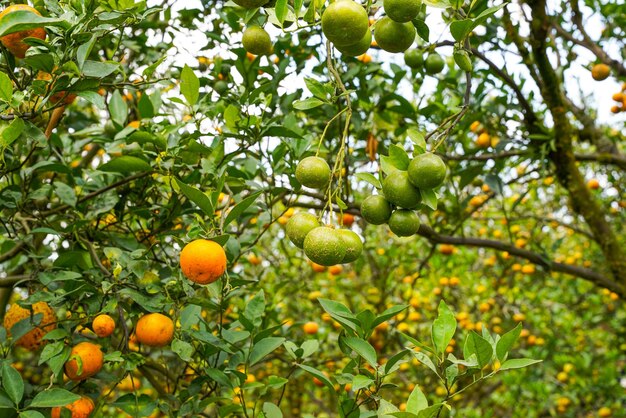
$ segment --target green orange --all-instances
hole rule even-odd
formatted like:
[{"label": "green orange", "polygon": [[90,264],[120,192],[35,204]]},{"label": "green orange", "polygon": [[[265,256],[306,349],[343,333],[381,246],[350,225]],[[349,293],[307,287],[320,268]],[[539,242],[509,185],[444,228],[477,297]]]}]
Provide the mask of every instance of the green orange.
[{"label": "green orange", "polygon": [[286,224],[286,233],[288,237],[295,246],[299,248],[303,248],[306,235],[313,229],[320,226],[317,218],[315,215],[305,212],[299,212],[292,216]]},{"label": "green orange", "polygon": [[391,215],[392,212],[390,203],[381,195],[370,195],[361,203],[361,215],[365,220],[367,222],[374,225],[380,225],[386,223]]},{"label": "green orange", "polygon": [[403,23],[395,22],[388,17],[384,17],[376,23],[374,34],[375,39],[379,47],[386,51],[394,53],[406,51],[414,42],[416,34],[416,30],[412,23]]},{"label": "green orange", "polygon": [[444,162],[440,157],[432,153],[425,153],[417,156],[409,163],[408,174],[411,184],[421,189],[433,189],[439,187],[445,179],[447,170],[446,164]]},{"label": "green orange", "polygon": [[401,208],[410,209],[416,208],[421,201],[421,195],[418,189],[413,186],[410,182],[407,171],[396,170],[387,176],[383,182],[383,192],[385,199]]},{"label": "green orange", "polygon": [[367,13],[361,5],[351,0],[337,0],[329,5],[324,11],[322,15],[322,30],[325,36],[336,46],[342,47],[355,44],[361,41],[369,27],[369,21]]},{"label": "green orange", "polygon": [[322,189],[326,187],[330,181],[331,174],[331,170],[327,162],[320,157],[310,156],[300,161],[296,168],[296,178],[303,186],[315,189]]},{"label": "green orange", "polygon": [[418,232],[420,224],[419,218],[415,211],[411,210],[399,209],[392,213],[388,225],[392,232],[398,236],[403,237],[411,236]]},{"label": "green orange", "polygon": [[330,266],[342,263],[347,251],[344,239],[332,228],[324,226],[320,226],[310,231],[306,236],[304,243],[304,251],[308,258],[315,263],[324,266]]}]

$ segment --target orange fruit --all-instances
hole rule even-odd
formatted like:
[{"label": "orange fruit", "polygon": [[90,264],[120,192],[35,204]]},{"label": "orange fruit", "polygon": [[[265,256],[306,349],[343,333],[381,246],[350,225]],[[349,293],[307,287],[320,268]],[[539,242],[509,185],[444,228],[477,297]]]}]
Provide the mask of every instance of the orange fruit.
[{"label": "orange fruit", "polygon": [[610,74],[610,68],[605,64],[597,64],[592,67],[591,74],[592,72],[592,78],[597,81],[601,81],[607,79]]},{"label": "orange fruit", "polygon": [[449,244],[440,244],[438,248],[440,253],[444,255],[450,255],[454,253],[454,246]]},{"label": "orange fruit", "polygon": [[315,322],[308,322],[303,325],[303,330],[306,334],[313,335],[317,333],[319,329],[319,325]]},{"label": "orange fruit", "polygon": [[340,265],[329,266],[329,273],[332,275],[339,275],[343,270],[342,266]]},{"label": "orange fruit", "polygon": [[106,337],[111,336],[115,329],[115,323],[114,319],[110,316],[106,314],[100,314],[93,320],[92,324],[92,328],[95,334],[99,337]]},{"label": "orange fruit", "polygon": [[65,373],[71,380],[76,381],[84,380],[98,373],[101,369],[103,365],[104,359],[103,353],[98,345],[88,342],[81,342],[72,348],[70,358],[65,364]]},{"label": "orange fruit", "polygon": [[152,313],[142,316],[137,323],[135,333],[138,342],[151,347],[161,347],[167,345],[172,341],[174,334],[174,322],[168,317],[159,313]]},{"label": "orange fruit", "polygon": [[52,408],[51,414],[51,418],[61,418],[61,408],[71,411],[71,418],[89,418],[94,410],[95,406],[91,398],[86,396],[82,396],[81,398],[63,407],[56,407]]},{"label": "orange fruit", "polygon": [[594,178],[595,179],[590,179],[587,183],[587,185],[590,189],[595,190],[599,189],[600,185],[598,180]]},{"label": "orange fruit", "polygon": [[354,223],[355,219],[354,215],[347,213],[343,213],[342,217],[341,217],[343,225],[347,227],[349,227]]},{"label": "orange fruit", "polygon": [[204,285],[214,282],[222,276],[226,270],[227,262],[226,254],[222,246],[213,241],[202,239],[197,239],[187,244],[180,253],[180,263],[183,274],[190,280],[196,283]]},{"label": "orange fruit", "polygon": [[486,148],[490,146],[491,144],[491,139],[488,133],[481,133],[478,137],[476,141],[476,145],[481,148]]},{"label": "orange fruit", "polygon": [[21,320],[40,314],[42,315],[41,319],[37,325],[30,331],[21,337],[15,343],[15,345],[23,347],[31,351],[36,350],[47,342],[42,338],[50,331],[56,328],[57,317],[53,309],[45,302],[38,302],[32,305],[32,312],[28,309],[23,308],[15,303],[11,304],[10,308],[6,313],[4,319],[4,325],[9,336],[12,327]]},{"label": "orange fruit", "polygon": [[[44,40],[46,37],[46,32],[44,27],[15,32],[4,36],[0,38],[0,42],[17,58],[25,58],[26,51],[31,47],[23,41],[25,38],[32,37]],[[40,16],[41,14],[35,9],[27,5],[18,4],[20,5],[12,5],[8,7],[0,13],[0,19],[9,14],[18,11],[29,11]]]},{"label": "orange fruit", "polygon": [[618,93],[613,94],[612,98],[613,100],[618,102],[622,102],[624,98],[624,94],[622,92],[618,92]]},{"label": "orange fruit", "polygon": [[312,262],[311,261],[311,265],[314,272],[321,273],[325,271],[326,271],[326,267],[316,263]]}]

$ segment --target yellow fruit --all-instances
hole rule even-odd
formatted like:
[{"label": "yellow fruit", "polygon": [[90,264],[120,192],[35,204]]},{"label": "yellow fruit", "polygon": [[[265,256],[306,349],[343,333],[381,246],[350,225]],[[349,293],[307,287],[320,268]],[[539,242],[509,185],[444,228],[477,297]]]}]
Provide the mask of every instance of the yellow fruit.
[{"label": "yellow fruit", "polygon": [[4,318],[4,326],[9,336],[11,329],[15,324],[24,319],[41,314],[41,319],[34,328],[15,342],[15,345],[23,347],[31,351],[35,350],[47,343],[43,338],[46,334],[56,328],[57,317],[53,309],[45,302],[37,302],[32,305],[32,316],[31,315],[31,310],[23,308],[15,303],[11,305]]},{"label": "yellow fruit", "polygon": [[168,317],[159,313],[151,313],[143,316],[138,320],[135,332],[138,342],[151,347],[161,347],[167,345],[172,341],[174,334],[174,325],[172,320]]},{"label": "yellow fruit", "polygon": [[306,334],[313,335],[317,333],[319,329],[319,325],[315,322],[308,322],[303,325],[303,330]]},{"label": "yellow fruit", "polygon": [[180,253],[180,263],[183,274],[190,280],[199,284],[208,284],[214,282],[222,276],[226,270],[227,262],[226,253],[221,245],[213,241],[202,239],[197,239],[187,244]]},{"label": "yellow fruit", "polygon": [[115,328],[115,322],[111,316],[104,314],[102,314],[95,317],[92,323],[92,328],[95,334],[99,337],[108,337],[114,332]]},{"label": "yellow fruit", "polygon": [[610,69],[607,65],[603,64],[597,64],[592,67],[591,74],[592,72],[592,78],[597,81],[601,81],[607,79],[610,74]]}]

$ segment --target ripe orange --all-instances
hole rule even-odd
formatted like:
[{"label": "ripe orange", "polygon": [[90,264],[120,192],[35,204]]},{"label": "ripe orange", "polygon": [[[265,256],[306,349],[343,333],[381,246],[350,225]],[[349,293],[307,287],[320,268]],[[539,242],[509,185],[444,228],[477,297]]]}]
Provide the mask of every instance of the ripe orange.
[{"label": "ripe orange", "polygon": [[491,144],[491,139],[488,133],[481,133],[478,137],[476,141],[476,145],[481,148],[486,148],[490,146]]},{"label": "ripe orange", "polygon": [[340,265],[329,266],[329,273],[332,275],[336,275],[340,274],[343,270],[342,266]]},{"label": "ripe orange", "polygon": [[[44,40],[46,37],[46,33],[45,28],[42,27],[21,31],[6,35],[0,38],[0,42],[17,58],[24,58],[26,53],[30,46],[23,41],[25,38],[32,37]],[[20,5],[12,5],[8,7],[0,13],[0,19],[6,15],[18,11],[29,11],[40,16],[41,14],[35,9],[27,5],[18,4]]]},{"label": "ripe orange", "polygon": [[450,255],[454,253],[454,246],[449,244],[440,244],[438,248],[439,248],[439,252],[444,255]]},{"label": "ripe orange", "polygon": [[222,246],[213,241],[202,239],[197,239],[187,244],[180,253],[180,263],[183,274],[190,280],[199,284],[208,284],[214,282],[222,276],[226,270],[227,262],[226,254]]},{"label": "ripe orange", "polygon": [[613,100],[618,102],[622,102],[625,96],[624,95],[622,92],[618,92],[618,93],[613,94],[612,98]]},{"label": "ripe orange", "polygon": [[[72,348],[70,358],[65,364],[65,373],[71,380],[76,381],[84,380],[98,373],[102,369],[104,357],[99,345],[88,342],[81,342]],[[76,360],[80,358],[80,362]]]},{"label": "ripe orange", "polygon": [[591,74],[592,72],[592,78],[597,81],[601,81],[607,79],[610,74],[610,69],[607,65],[603,64],[597,64],[592,67]]},{"label": "ripe orange", "polygon": [[348,213],[344,213],[341,218],[342,220],[342,222],[345,227],[349,227],[354,223],[355,219],[354,215]]},{"label": "ripe orange", "polygon": [[306,334],[313,335],[317,333],[319,329],[319,325],[315,322],[308,322],[303,325],[303,330]]},{"label": "ripe orange", "polygon": [[[80,399],[63,407],[62,408],[71,411],[71,418],[89,418],[95,407],[94,403],[91,398],[83,395]],[[61,407],[53,407],[51,413],[51,418],[60,418],[61,416]]]},{"label": "ripe orange", "polygon": [[47,342],[42,338],[50,331],[56,328],[57,317],[53,309],[45,302],[38,302],[32,305],[32,316],[31,310],[23,308],[14,302],[4,316],[4,325],[9,335],[12,327],[21,320],[40,314],[42,315],[41,319],[35,327],[15,342],[15,345],[23,347],[31,351],[36,350]]},{"label": "ripe orange", "polygon": [[312,262],[311,261],[311,265],[314,272],[321,273],[325,271],[326,271],[326,267],[316,263]]},{"label": "ripe orange", "polygon": [[137,322],[135,333],[138,342],[151,347],[161,347],[167,345],[172,341],[174,334],[174,325],[172,320],[168,317],[159,313],[151,313],[143,316]]},{"label": "ripe orange", "polygon": [[92,324],[92,328],[95,334],[99,337],[106,337],[111,336],[115,329],[115,323],[114,319],[110,316],[106,314],[100,314],[93,320]]},{"label": "ripe orange", "polygon": [[592,179],[590,179],[587,183],[587,185],[590,189],[595,190],[599,189],[600,185],[598,180],[594,178]]}]

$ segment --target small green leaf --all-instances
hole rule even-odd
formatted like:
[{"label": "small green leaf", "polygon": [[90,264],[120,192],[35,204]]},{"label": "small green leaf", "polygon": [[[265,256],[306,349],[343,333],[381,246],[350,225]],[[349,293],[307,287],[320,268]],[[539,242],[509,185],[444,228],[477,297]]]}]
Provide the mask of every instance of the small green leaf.
[{"label": "small green leaf", "polygon": [[264,402],[263,407],[263,412],[265,416],[265,418],[282,418],[283,416],[282,412],[278,406],[272,403],[268,402]]},{"label": "small green leaf", "polygon": [[357,391],[364,388],[369,388],[374,382],[374,380],[366,376],[362,375],[356,375],[353,380],[351,390],[356,392]]},{"label": "small green leaf", "polygon": [[275,12],[277,20],[280,22],[281,26],[282,26],[284,22],[287,15],[288,10],[287,5],[287,0],[277,0],[275,6]]},{"label": "small green leaf", "polygon": [[400,170],[407,171],[410,161],[409,157],[406,151],[401,147],[392,143],[389,147],[389,162],[396,168]]},{"label": "small green leaf", "polygon": [[333,384],[326,375],[325,375],[320,371],[312,367],[302,364],[297,364],[297,366],[316,377],[318,379],[327,387],[331,390],[334,390],[334,386]]},{"label": "small green leaf", "polygon": [[426,397],[418,385],[416,385],[409,397],[406,404],[406,411],[416,414],[428,407],[428,401]]},{"label": "small green leaf", "polygon": [[412,127],[407,130],[407,135],[415,145],[414,155],[421,154],[426,151],[426,143],[424,135],[415,127]]},{"label": "small green leaf", "polygon": [[7,394],[16,406],[18,406],[23,397],[24,391],[24,383],[22,378],[19,372],[12,367],[8,361],[4,361],[2,365],[2,385],[5,390]]},{"label": "small green leaf", "polygon": [[522,324],[518,322],[518,325],[514,328],[501,336],[496,345],[496,355],[499,361],[503,362],[506,358],[509,351],[518,339],[521,333],[522,329]]},{"label": "small green leaf", "polygon": [[323,105],[325,102],[315,97],[311,97],[306,99],[293,102],[293,106],[295,109],[302,110],[306,110],[314,108]]},{"label": "small green leaf", "polygon": [[25,128],[25,122],[20,118],[16,118],[9,124],[3,124],[0,128],[0,148],[7,147],[20,137]]},{"label": "small green leaf", "polygon": [[182,193],[190,200],[194,203],[206,214],[210,216],[214,216],[214,209],[210,199],[207,195],[203,193],[198,189],[194,187],[188,185],[177,179],[175,179],[175,183],[179,188]]},{"label": "small green leaf", "polygon": [[12,82],[6,73],[0,71],[0,99],[8,103],[10,102],[13,94],[13,87]]},{"label": "small green leaf", "polygon": [[29,410],[25,410],[27,411],[21,411],[19,415],[19,418],[45,418],[43,414],[37,411]]},{"label": "small green leaf", "polygon": [[422,204],[426,205],[428,207],[433,210],[437,210],[437,196],[435,192],[431,189],[419,189],[422,200]]},{"label": "small green leaf", "polygon": [[473,28],[474,23],[472,19],[464,19],[462,20],[455,21],[450,24],[450,32],[454,39],[458,42],[462,42],[469,34]]},{"label": "small green leaf", "polygon": [[37,393],[30,406],[33,408],[47,408],[66,405],[74,402],[80,398],[80,396],[61,388],[54,388]]},{"label": "small green leaf", "polygon": [[188,362],[192,360],[192,355],[194,351],[193,346],[189,343],[178,339],[174,339],[171,344],[172,351],[178,355],[182,360]]},{"label": "small green leaf", "polygon": [[261,193],[261,191],[257,191],[248,196],[234,206],[228,213],[224,222],[224,228],[236,219],[239,219],[240,215],[249,207],[253,204]]},{"label": "small green leaf", "polygon": [[250,366],[254,365],[281,346],[285,340],[285,338],[279,337],[268,337],[261,340],[254,345],[250,353],[249,360]]},{"label": "small green leaf", "polygon": [[192,69],[186,64],[181,73],[180,88],[181,92],[190,106],[196,105],[199,97],[199,80]]},{"label": "small green leaf", "polygon": [[347,337],[342,340],[361,357],[367,361],[372,367],[377,368],[377,355],[375,349],[366,341],[360,338],[356,337]]},{"label": "small green leaf", "polygon": [[379,180],[373,175],[369,173],[358,173],[354,176],[358,179],[366,182],[372,185],[378,189],[382,189],[382,186]]},{"label": "small green leaf", "polygon": [[438,308],[438,317],[433,321],[432,328],[432,338],[436,351],[439,355],[443,355],[447,346],[453,337],[456,330],[456,318],[452,312],[442,299]]},{"label": "small green leaf", "polygon": [[111,117],[114,122],[120,126],[124,126],[128,115],[128,107],[120,94],[119,90],[115,90],[111,97],[109,104],[109,110]]},{"label": "small green leaf", "polygon": [[499,370],[501,371],[506,370],[523,368],[535,364],[542,362],[542,360],[537,360],[525,358],[519,359],[509,359],[504,362],[501,366]]},{"label": "small green leaf", "polygon": [[412,22],[416,29],[418,36],[420,36],[424,41],[429,42],[429,36],[430,32],[429,28],[425,22],[424,20],[416,19],[415,18]]},{"label": "small green leaf", "polygon": [[481,336],[474,331],[471,331],[467,337],[463,349],[463,354],[466,361],[473,354],[475,354],[480,367],[483,367],[490,363],[493,356],[493,348],[491,344]]},{"label": "small green leaf", "polygon": [[25,10],[18,10],[3,16],[0,20],[0,37],[13,33],[47,26],[58,26],[66,28],[66,29],[70,27],[70,23],[62,19],[51,18],[43,17],[31,11]]}]

